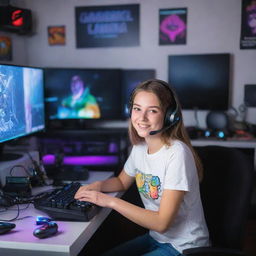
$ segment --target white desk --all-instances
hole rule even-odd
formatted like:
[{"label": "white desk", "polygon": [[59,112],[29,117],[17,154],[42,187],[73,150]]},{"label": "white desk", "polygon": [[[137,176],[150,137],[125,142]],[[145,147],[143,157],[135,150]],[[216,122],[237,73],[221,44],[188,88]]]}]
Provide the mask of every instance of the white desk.
[{"label": "white desk", "polygon": [[[54,236],[43,239],[39,239],[33,236],[33,230],[37,227],[35,224],[36,216],[46,216],[48,215],[36,209],[31,204],[29,208],[20,212],[20,217],[31,216],[22,220],[15,220],[16,228],[6,234],[0,236],[0,255],[11,256],[15,255],[24,256],[74,256],[79,253],[87,242],[110,213],[111,209],[106,208],[102,208],[98,214],[89,222],[56,221],[59,227],[59,232]],[[90,183],[96,180],[102,180],[113,176],[113,172],[90,172],[90,176],[86,183]],[[15,210],[18,206],[14,206],[5,213],[0,213],[0,219],[9,219],[16,216],[17,211]],[[123,193],[111,193],[112,195],[120,197]],[[23,208],[27,205],[20,205],[20,208]]]},{"label": "white desk", "polygon": [[240,140],[230,139],[224,140],[210,139],[206,138],[208,139],[199,139],[191,140],[192,145],[197,147],[213,145],[218,146],[222,146],[235,148],[248,149],[253,149],[254,151],[254,160],[253,158],[254,164],[254,169],[256,172],[256,139],[250,140]]}]

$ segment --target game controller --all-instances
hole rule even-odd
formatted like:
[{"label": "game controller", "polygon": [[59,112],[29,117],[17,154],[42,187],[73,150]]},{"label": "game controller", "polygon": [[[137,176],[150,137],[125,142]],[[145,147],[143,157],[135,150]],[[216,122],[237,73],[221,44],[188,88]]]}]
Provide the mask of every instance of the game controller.
[{"label": "game controller", "polygon": [[57,223],[53,222],[45,222],[43,225],[38,228],[35,229],[33,233],[34,236],[40,239],[45,238],[52,236],[58,232],[58,227]]},{"label": "game controller", "polygon": [[0,222],[0,234],[4,234],[8,232],[17,226],[13,223],[5,222]]}]

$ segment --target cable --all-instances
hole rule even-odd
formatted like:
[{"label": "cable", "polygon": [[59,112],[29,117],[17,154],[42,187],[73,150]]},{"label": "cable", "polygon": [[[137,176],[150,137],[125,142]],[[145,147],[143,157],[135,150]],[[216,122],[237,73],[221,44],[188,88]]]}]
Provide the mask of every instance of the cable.
[{"label": "cable", "polygon": [[12,173],[13,169],[18,167],[23,168],[28,176],[30,177],[30,173],[29,172],[26,168],[25,166],[21,165],[14,165],[10,170],[10,176],[12,176]]},{"label": "cable", "polygon": [[18,220],[22,220],[27,218],[31,218],[35,216],[25,216],[23,217],[15,219]]},{"label": "cable", "polygon": [[14,218],[10,219],[0,219],[0,221],[4,221],[8,222],[13,221],[18,219],[16,218],[18,218],[20,213],[20,209],[18,204],[16,204],[17,208],[17,214]]},{"label": "cable", "polygon": [[11,207],[12,206],[18,204],[27,204],[34,203],[34,201],[40,199],[46,195],[47,194],[51,193],[51,192],[56,190],[56,188],[52,189],[50,189],[46,191],[38,193],[38,194],[28,197],[21,197],[9,195],[6,193],[5,193],[0,196],[8,198],[12,203]]},{"label": "cable", "polygon": [[31,161],[34,166],[34,173],[33,173],[31,182],[36,184],[31,184],[34,185],[45,185],[45,174],[41,169],[40,165],[38,164],[36,160],[34,160],[29,151],[25,152],[27,153]]},{"label": "cable", "polygon": [[20,212],[27,209],[30,205],[30,203],[28,203],[25,207],[21,209],[18,203],[14,205],[18,206],[17,207],[17,209],[8,209],[8,207],[5,208],[5,210],[1,211],[0,212],[1,213],[8,211],[17,210],[17,213],[15,217],[10,219],[0,219],[0,221],[5,221],[7,222],[17,220],[21,220],[27,218],[34,217],[32,216],[26,216],[18,218],[20,214]]}]

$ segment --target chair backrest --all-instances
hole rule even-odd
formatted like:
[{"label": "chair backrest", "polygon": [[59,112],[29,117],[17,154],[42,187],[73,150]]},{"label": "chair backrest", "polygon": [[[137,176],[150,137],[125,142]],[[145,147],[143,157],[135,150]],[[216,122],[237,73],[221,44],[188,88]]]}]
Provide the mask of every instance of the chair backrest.
[{"label": "chair backrest", "polygon": [[217,146],[198,147],[196,149],[202,161],[204,168],[204,178],[200,185],[201,196],[206,220],[213,246],[237,249],[242,249],[244,242],[246,224],[251,200],[253,180],[253,165],[248,156],[244,154],[241,150],[232,148]]}]

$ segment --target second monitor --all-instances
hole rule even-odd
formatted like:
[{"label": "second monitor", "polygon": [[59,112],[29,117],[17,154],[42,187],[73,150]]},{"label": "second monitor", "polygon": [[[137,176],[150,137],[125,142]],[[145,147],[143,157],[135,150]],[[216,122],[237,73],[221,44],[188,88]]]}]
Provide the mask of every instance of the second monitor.
[{"label": "second monitor", "polygon": [[120,119],[121,115],[121,98],[117,96],[121,95],[121,71],[118,69],[89,69],[67,68],[45,68],[45,85],[46,107],[47,115],[50,120],[71,119],[90,119],[111,120]]}]

